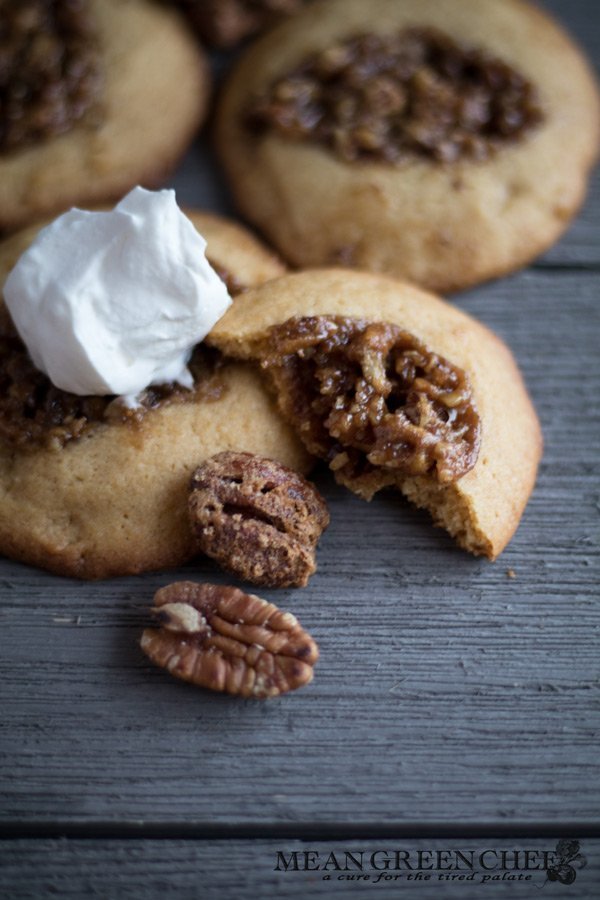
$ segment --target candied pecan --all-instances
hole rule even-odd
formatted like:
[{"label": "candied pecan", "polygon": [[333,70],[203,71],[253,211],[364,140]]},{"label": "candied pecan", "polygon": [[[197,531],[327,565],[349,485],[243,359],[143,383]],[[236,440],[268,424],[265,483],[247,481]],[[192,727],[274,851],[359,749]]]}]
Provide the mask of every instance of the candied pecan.
[{"label": "candied pecan", "polygon": [[275,587],[304,586],[316,569],[315,554],[318,539],[329,523],[329,516],[325,502],[312,484],[292,470],[275,461],[247,453],[226,451],[212,457],[193,472],[190,487],[189,509],[192,528],[197,537],[200,550],[217,561],[222,568],[250,583]]},{"label": "candied pecan", "polygon": [[397,475],[430,475],[442,483],[458,479],[474,466],[479,449],[480,427],[468,377],[464,372],[395,325],[335,316],[293,317],[281,325],[273,326],[256,351],[272,380],[281,410],[312,454],[327,460],[337,480],[367,497],[372,493],[370,476],[377,469],[393,485]]},{"label": "candied pecan", "polygon": [[451,162],[460,158],[484,160],[504,144],[518,140],[544,119],[535,87],[511,67],[482,50],[463,46],[434,28],[408,28],[394,35],[362,34],[333,45],[307,58],[297,68],[276,80],[262,95],[254,98],[245,118],[249,129],[261,134],[269,128],[290,139],[316,141],[334,150],[343,160],[374,160],[395,163],[416,155],[440,162]]},{"label": "candied pecan", "polygon": [[96,31],[87,0],[2,0],[0,18],[0,151],[10,151],[23,145],[66,132],[97,102],[103,81]]},{"label": "candied pecan", "polygon": [[280,17],[297,12],[306,0],[169,0],[180,6],[187,14],[202,38],[210,45],[224,49],[233,47],[245,38],[272,24]]},{"label": "candied pecan", "polygon": [[163,587],[155,595],[153,613],[161,627],[146,629],[141,638],[141,648],[151,660],[177,677],[203,687],[248,698],[265,698],[277,696],[309,683],[313,676],[313,666],[318,658],[318,647],[291,613],[282,611],[273,604],[229,586],[180,582]]}]

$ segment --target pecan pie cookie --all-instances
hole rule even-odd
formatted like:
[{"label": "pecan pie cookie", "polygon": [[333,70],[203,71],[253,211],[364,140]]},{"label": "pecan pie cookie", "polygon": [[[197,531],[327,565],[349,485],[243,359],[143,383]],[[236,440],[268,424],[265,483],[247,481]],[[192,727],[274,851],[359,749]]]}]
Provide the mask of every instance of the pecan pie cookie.
[{"label": "pecan pie cookie", "polygon": [[119,197],[135,184],[156,185],[163,181],[182,155],[205,114],[210,76],[205,58],[178,13],[147,0],[53,0],[3,0],[2,9],[0,92],[0,229],[13,229],[74,204],[93,203]]},{"label": "pecan pie cookie", "polygon": [[429,293],[384,276],[341,269],[325,269],[287,275],[249,292],[244,303],[234,304],[209,335],[208,342],[229,355],[259,362],[284,414],[311,453],[327,460],[337,480],[368,500],[382,487],[396,486],[410,501],[427,510],[467,551],[493,559],[503,550],[515,531],[533,487],[543,444],[538,421],[515,361],[507,347],[483,325]]},{"label": "pecan pie cookie", "polygon": [[[140,397],[141,405],[133,411],[111,397],[79,397],[59,390],[33,367],[3,307],[0,317],[0,553],[62,574],[86,578],[101,578],[179,564],[195,554],[195,543],[188,519],[188,488],[191,474],[204,459],[224,450],[244,450],[279,460],[297,470],[306,471],[309,458],[291,429],[277,411],[258,373],[247,362],[225,362],[218,352],[199,346],[190,365],[196,381],[192,392],[173,385],[147,389]],[[243,230],[214,216],[192,213],[190,217],[208,240],[207,255],[239,291],[281,273],[281,265]],[[0,244],[0,283],[36,234],[37,228],[31,227]]]},{"label": "pecan pie cookie", "polygon": [[217,125],[217,144],[241,211],[265,233],[291,264],[301,266],[339,264],[394,274],[435,290],[454,290],[512,271],[555,242],[583,201],[589,171],[599,150],[600,120],[597,86],[584,58],[563,31],[539,9],[521,0],[401,0],[323,0],[282,25],[251,47],[234,72],[220,102]]}]

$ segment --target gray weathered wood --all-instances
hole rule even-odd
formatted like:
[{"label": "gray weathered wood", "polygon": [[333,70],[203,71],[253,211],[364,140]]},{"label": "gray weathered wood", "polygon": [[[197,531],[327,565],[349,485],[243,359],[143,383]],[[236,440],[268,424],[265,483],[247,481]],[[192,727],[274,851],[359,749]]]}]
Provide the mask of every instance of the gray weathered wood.
[{"label": "gray weathered wood", "polygon": [[[0,670],[0,823],[5,839],[18,830],[21,839],[0,841],[0,895],[11,900],[93,897],[144,900],[173,896],[210,898],[372,896],[374,885],[321,880],[322,873],[274,872],[276,850],[471,846],[473,841],[293,842],[326,826],[333,837],[346,833],[370,835],[386,827],[408,835],[444,827],[458,834],[483,823],[499,829],[555,827],[556,837],[598,828],[600,803],[599,514],[598,448],[600,441],[598,330],[600,315],[600,175],[595,174],[586,208],[561,241],[530,269],[462,296],[455,302],[490,325],[511,345],[524,371],[543,423],[546,447],[538,484],[515,540],[495,565],[466,556],[423,515],[388,493],[367,506],[335,486],[321,469],[316,478],[331,505],[332,523],[319,551],[319,571],[304,591],[265,591],[266,596],[297,613],[322,646],[314,684],[297,694],[265,705],[209,695],[169,679],[146,661],[136,645],[153,591],[176,577],[227,580],[205,559],[179,570],[92,584],[59,579],[7,560],[0,560],[0,624],[3,648]],[[231,212],[232,207],[203,139],[191,151],[175,181],[182,202]],[[600,60],[600,18],[595,0],[546,0],[595,58]],[[547,885],[543,893],[560,900],[591,900],[600,894],[600,845],[581,837],[588,864],[572,886]],[[533,897],[529,883],[489,885],[490,897]],[[401,895],[438,900],[441,884],[423,882],[417,889],[403,882]],[[480,899],[482,887],[443,885],[443,897]],[[235,840],[168,839],[181,835],[209,837],[215,828],[226,830]],[[510,841],[515,846],[554,846],[555,841]],[[103,838],[77,841],[78,829]],[[478,846],[502,846],[504,842],[485,838]],[[396,884],[377,888],[396,897]],[[42,836],[69,834],[71,839],[53,840]],[[264,840],[283,828],[282,839]]]},{"label": "gray weathered wood", "polygon": [[[587,859],[586,867],[578,871],[574,884],[546,883],[545,872],[532,867],[543,866],[542,851],[553,852],[557,840],[471,840],[421,841],[393,840],[333,842],[275,840],[269,841],[159,841],[57,840],[0,842],[0,893],[8,900],[44,900],[57,896],[64,900],[97,897],[107,900],[153,900],[159,898],[218,900],[254,900],[258,898],[325,898],[347,896],[365,898],[373,896],[417,898],[421,900],[475,900],[488,895],[495,900],[529,900],[541,890],[553,900],[596,900],[600,891],[600,841],[581,839],[581,851]],[[519,870],[506,869],[506,875],[522,880],[491,881],[501,870],[486,871],[477,865],[478,854],[485,851],[520,851]],[[474,851],[473,880],[465,878],[472,870],[437,871],[437,851]],[[404,858],[418,866],[417,850],[421,850],[424,869],[412,872],[402,865]],[[441,855],[441,866],[455,865],[453,855]],[[483,862],[492,866],[499,857],[488,853]],[[528,870],[524,868],[524,851],[531,850]],[[448,881],[448,875],[463,876],[463,880]],[[392,869],[382,869],[386,859],[390,860]],[[394,853],[401,850],[398,866]],[[294,871],[294,851],[299,869]],[[507,856],[509,866],[516,857]],[[353,854],[354,862],[344,852]]]},{"label": "gray weathered wood", "polygon": [[[597,169],[592,175],[588,199],[580,213],[561,240],[537,262],[541,265],[600,265],[600,173]],[[588,56],[597,74],[600,64],[600,17],[598,5],[592,0],[545,0],[539,4],[552,13],[568,30]]]},{"label": "gray weathered wood", "polygon": [[319,477],[333,516],[319,554],[319,571],[306,590],[264,593],[297,613],[322,646],[314,685],[278,702],[259,704],[208,695],[176,682],[147,663],[135,645],[154,589],[179,575],[225,580],[208,561],[176,572],[91,584],[58,579],[8,561],[1,564],[3,656],[0,680],[3,701],[2,819],[57,822],[147,821],[169,823],[353,822],[598,821],[598,505],[597,462],[598,428],[597,343],[599,274],[530,271],[471,293],[460,302],[509,340],[522,364],[543,422],[547,447],[538,486],[513,543],[495,565],[457,550],[447,536],[391,494],[366,505]]}]

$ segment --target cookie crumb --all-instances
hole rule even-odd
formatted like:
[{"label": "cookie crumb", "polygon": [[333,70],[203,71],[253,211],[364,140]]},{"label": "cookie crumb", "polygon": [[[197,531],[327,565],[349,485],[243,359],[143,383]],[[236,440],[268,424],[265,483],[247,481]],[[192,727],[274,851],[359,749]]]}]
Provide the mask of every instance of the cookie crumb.
[{"label": "cookie crumb", "polygon": [[517,577],[516,574],[515,570],[511,568],[510,568],[506,570],[506,574],[507,578],[511,579],[515,579]]}]

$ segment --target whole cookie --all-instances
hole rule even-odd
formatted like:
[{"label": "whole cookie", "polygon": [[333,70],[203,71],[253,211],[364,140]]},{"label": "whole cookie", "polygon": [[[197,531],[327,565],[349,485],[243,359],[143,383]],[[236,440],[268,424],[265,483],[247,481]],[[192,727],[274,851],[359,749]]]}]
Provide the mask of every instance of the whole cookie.
[{"label": "whole cookie", "polygon": [[[208,100],[209,74],[205,57],[178,14],[149,0],[93,0],[77,5],[62,1],[50,5],[40,0],[23,4],[10,0],[1,14],[6,18],[8,48],[2,47],[14,64],[6,84],[0,83],[2,98],[0,117],[0,229],[13,229],[75,204],[102,202],[120,196],[135,184],[158,185],[167,177],[187,147],[204,116]],[[64,81],[81,67],[85,74],[80,80]],[[11,122],[16,120],[26,123],[18,134]],[[22,83],[28,86],[24,95],[15,89]],[[55,97],[68,97],[59,104]],[[48,86],[49,77],[57,80]]]},{"label": "whole cookie", "polygon": [[410,501],[425,509],[467,550],[493,559],[503,550],[516,529],[532,489],[543,446],[538,419],[511,353],[493,333],[464,313],[422,290],[383,276],[331,268],[287,275],[249,292],[245,303],[234,305],[210,333],[209,342],[229,355],[258,360],[271,380],[280,407],[310,450],[327,459],[338,480],[368,500],[382,486],[396,485]]},{"label": "whole cookie", "polygon": [[598,153],[600,118],[597,86],[584,58],[563,31],[539,9],[521,0],[372,0],[323,0],[282,25],[251,47],[236,68],[221,99],[217,124],[217,145],[241,211],[264,232],[290,263],[299,266],[342,264],[397,275],[438,291],[456,290],[515,269],[539,254],[558,238],[584,199],[588,173]]},{"label": "whole cookie", "polygon": [[[277,459],[297,470],[306,471],[309,459],[291,428],[282,420],[258,373],[248,363],[224,361],[201,349],[195,358],[196,387],[193,394],[175,390],[151,390],[146,393],[143,412],[132,419],[104,398],[81,398],[76,403],[34,371],[12,329],[5,308],[0,319],[0,553],[60,574],[86,578],[100,578],[177,565],[194,555],[195,545],[188,520],[187,503],[190,474],[204,459],[224,450],[245,450]],[[238,226],[195,212],[191,217],[208,239],[208,250],[239,284],[247,287],[282,271],[279,263]],[[38,230],[32,227],[0,244],[0,283]],[[42,403],[45,411],[39,429],[34,415]]]}]

